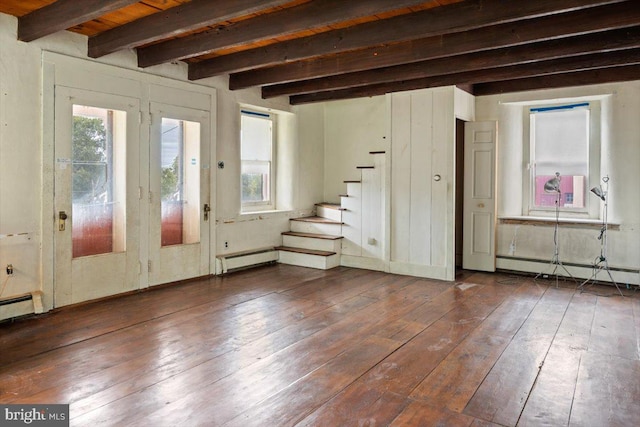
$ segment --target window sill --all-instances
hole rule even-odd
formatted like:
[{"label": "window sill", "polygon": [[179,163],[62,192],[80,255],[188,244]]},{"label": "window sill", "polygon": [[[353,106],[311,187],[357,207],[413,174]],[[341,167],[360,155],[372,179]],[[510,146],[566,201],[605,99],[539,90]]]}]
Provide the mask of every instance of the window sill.
[{"label": "window sill", "polygon": [[[499,217],[498,220],[500,224],[530,225],[536,226],[554,226],[557,220],[553,217],[518,216],[506,216],[504,217]],[[558,219],[559,224],[564,227],[598,229],[602,227],[602,220],[598,219],[561,218]],[[607,226],[609,230],[620,230],[620,224],[616,224],[608,223]]]},{"label": "window sill", "polygon": [[283,210],[271,209],[269,210],[262,210],[248,211],[244,211],[240,213],[240,217],[243,219],[248,219],[252,217],[253,216],[257,218],[260,217],[267,215],[289,213],[292,211],[288,210]]}]

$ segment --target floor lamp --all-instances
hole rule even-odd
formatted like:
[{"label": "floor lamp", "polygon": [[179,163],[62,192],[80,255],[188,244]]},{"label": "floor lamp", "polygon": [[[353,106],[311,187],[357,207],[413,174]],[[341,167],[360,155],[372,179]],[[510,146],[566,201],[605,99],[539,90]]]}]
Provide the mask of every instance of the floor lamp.
[{"label": "floor lamp", "polygon": [[602,216],[603,220],[600,234],[598,238],[600,241],[600,255],[595,258],[593,265],[593,271],[590,277],[580,284],[579,289],[584,292],[584,287],[591,281],[594,283],[599,272],[605,270],[613,283],[616,287],[621,296],[624,296],[616,281],[613,278],[610,271],[607,256],[607,240],[608,218],[608,197],[609,177],[606,176],[602,178],[605,187],[603,190],[602,185],[592,188],[591,192],[600,198],[604,203]]},{"label": "floor lamp", "polygon": [[[554,267],[549,276],[555,275],[556,283],[556,287],[558,287],[558,281],[559,277],[558,272],[558,268],[562,268],[567,274],[570,277],[577,283],[576,279],[574,277],[566,268],[559,259],[559,243],[558,239],[559,221],[559,207],[561,196],[560,182],[561,180],[559,172],[556,172],[554,177],[548,180],[544,185],[544,191],[547,193],[556,193],[555,206],[554,243],[554,252],[549,265]],[[543,278],[546,276],[543,271],[535,276],[534,281],[535,280],[542,276]]]}]

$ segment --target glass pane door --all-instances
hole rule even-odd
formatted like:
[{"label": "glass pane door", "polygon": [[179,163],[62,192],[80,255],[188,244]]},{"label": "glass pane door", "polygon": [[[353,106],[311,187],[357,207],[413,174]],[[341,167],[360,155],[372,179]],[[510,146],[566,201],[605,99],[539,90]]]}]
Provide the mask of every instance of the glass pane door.
[{"label": "glass pane door", "polygon": [[196,243],[200,242],[200,123],[163,117],[161,125],[160,181],[161,201],[161,246]]},{"label": "glass pane door", "polygon": [[71,216],[72,226],[72,258],[125,251],[126,230],[126,112],[117,110],[93,107],[84,105],[73,105],[72,144],[72,212]]}]

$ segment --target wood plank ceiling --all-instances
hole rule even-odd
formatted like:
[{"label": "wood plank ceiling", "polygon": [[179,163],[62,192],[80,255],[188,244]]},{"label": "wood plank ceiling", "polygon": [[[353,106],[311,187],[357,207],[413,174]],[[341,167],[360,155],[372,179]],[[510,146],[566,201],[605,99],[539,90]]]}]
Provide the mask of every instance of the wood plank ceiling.
[{"label": "wood plank ceiling", "polygon": [[289,96],[291,104],[297,104],[377,95],[397,91],[448,85],[457,85],[477,95],[640,79],[640,0],[545,0],[527,1],[505,0],[201,0],[2,0],[0,11],[18,17],[18,39],[27,42],[67,29],[88,36],[88,57],[98,58],[123,49],[136,49],[139,66],[143,68],[180,60],[187,62],[190,81],[228,73],[231,91],[260,85],[263,97]]}]

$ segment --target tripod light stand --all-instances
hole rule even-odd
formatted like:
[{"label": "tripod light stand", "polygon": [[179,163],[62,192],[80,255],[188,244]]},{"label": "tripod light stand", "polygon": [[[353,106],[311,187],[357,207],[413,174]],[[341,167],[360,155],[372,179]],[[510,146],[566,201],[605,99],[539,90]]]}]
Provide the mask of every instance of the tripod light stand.
[{"label": "tripod light stand", "polygon": [[583,282],[582,282],[578,288],[582,291],[584,291],[584,287],[592,280],[594,284],[597,276],[600,271],[605,270],[613,283],[616,287],[621,296],[624,296],[618,285],[613,278],[610,271],[607,258],[607,239],[608,217],[608,195],[609,177],[605,175],[602,180],[606,188],[603,190],[602,185],[592,188],[591,192],[600,198],[604,202],[603,211],[603,221],[599,237],[601,249],[600,250],[600,255],[595,258],[593,265],[593,271],[591,276]]},{"label": "tripod light stand", "polygon": [[[574,277],[566,268],[559,259],[559,243],[558,239],[559,221],[559,207],[561,196],[560,182],[561,180],[559,172],[556,172],[554,177],[548,180],[544,185],[544,191],[548,193],[556,193],[555,208],[554,240],[554,252],[549,265],[554,267],[549,275],[555,275],[556,287],[558,287],[558,282],[559,278],[558,271],[559,267],[563,269],[569,277],[570,277],[577,283],[576,279]],[[535,276],[534,281],[540,277],[545,277],[544,272],[540,272]]]}]

